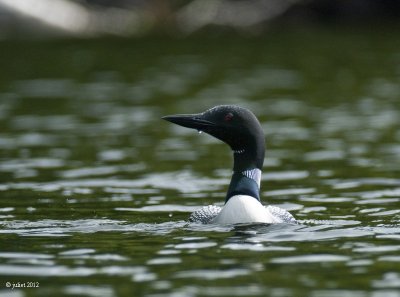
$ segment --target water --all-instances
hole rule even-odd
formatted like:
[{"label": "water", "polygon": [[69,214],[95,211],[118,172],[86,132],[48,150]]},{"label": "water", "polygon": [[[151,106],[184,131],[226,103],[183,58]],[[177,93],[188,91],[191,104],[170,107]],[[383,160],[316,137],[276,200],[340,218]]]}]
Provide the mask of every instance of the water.
[{"label": "water", "polygon": [[[1,44],[3,73],[0,82],[0,296],[249,296],[400,297],[400,144],[400,44],[395,31],[339,30],[271,34],[265,39],[203,39],[169,40],[165,39],[31,42],[5,42]],[[191,211],[208,204],[222,205],[231,172],[232,159],[228,148],[206,134],[175,126],[159,119],[165,114],[201,112],[215,104],[240,104],[255,111],[267,135],[267,151],[262,179],[262,201],[287,209],[300,221],[299,225],[223,226],[188,224],[187,219]]]}]

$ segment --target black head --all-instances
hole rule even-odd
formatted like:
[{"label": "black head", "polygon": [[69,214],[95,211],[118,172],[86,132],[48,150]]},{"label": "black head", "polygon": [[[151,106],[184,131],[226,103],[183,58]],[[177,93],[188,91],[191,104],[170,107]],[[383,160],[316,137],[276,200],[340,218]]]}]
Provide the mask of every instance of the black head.
[{"label": "black head", "polygon": [[243,164],[244,168],[253,166],[261,169],[263,163],[265,147],[265,138],[260,123],[252,112],[244,108],[231,105],[220,105],[212,108],[202,113],[196,114],[173,115],[162,117],[166,120],[184,127],[195,129],[205,132],[228,144],[235,153],[235,155],[239,155],[246,156],[247,161],[255,164]]}]

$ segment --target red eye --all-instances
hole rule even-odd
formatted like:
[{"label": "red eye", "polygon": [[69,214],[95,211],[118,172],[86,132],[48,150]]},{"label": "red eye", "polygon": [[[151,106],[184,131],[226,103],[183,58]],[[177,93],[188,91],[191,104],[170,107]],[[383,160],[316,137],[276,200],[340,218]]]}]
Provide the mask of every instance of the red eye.
[{"label": "red eye", "polygon": [[233,119],[234,115],[231,113],[227,113],[224,118],[224,121],[227,122],[231,121]]}]

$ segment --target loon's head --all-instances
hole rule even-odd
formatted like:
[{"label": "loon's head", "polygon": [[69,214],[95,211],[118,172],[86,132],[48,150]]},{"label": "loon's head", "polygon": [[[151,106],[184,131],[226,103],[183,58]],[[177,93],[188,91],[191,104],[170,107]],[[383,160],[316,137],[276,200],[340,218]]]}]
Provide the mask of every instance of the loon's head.
[{"label": "loon's head", "polygon": [[240,171],[255,168],[262,169],[264,159],[265,145],[265,140],[263,131],[259,122],[254,114],[250,111],[244,108],[232,105],[217,106],[198,114],[189,114],[173,115],[162,117],[166,120],[184,127],[195,129],[205,132],[228,144],[233,151],[235,156],[234,171]]}]

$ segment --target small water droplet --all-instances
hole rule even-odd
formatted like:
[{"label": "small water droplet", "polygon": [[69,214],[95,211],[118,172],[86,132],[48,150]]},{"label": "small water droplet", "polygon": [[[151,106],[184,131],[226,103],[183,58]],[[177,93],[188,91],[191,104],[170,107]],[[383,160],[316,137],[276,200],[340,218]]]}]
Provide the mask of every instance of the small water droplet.
[{"label": "small water droplet", "polygon": [[171,218],[173,216],[172,212],[171,214],[170,212],[168,216]]},{"label": "small water droplet", "polygon": [[202,130],[198,130],[198,132],[200,135],[203,131]]}]

